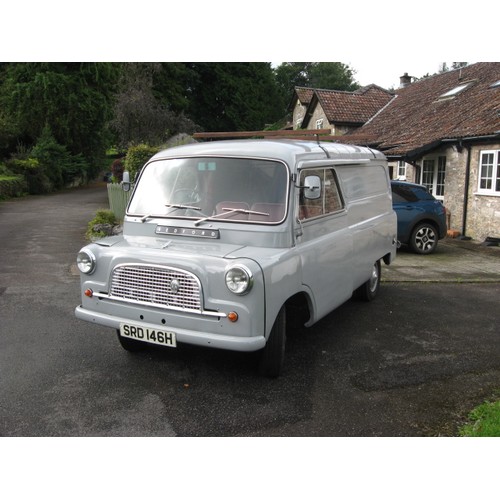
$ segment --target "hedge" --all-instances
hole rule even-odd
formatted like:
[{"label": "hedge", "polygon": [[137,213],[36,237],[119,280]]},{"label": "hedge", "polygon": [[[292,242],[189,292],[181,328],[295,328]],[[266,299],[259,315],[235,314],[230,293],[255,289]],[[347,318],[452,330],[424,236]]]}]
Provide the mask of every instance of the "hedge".
[{"label": "hedge", "polygon": [[0,175],[0,199],[12,197],[16,197],[21,196],[27,192],[27,187],[26,182],[23,176],[19,175]]},{"label": "hedge", "polygon": [[159,152],[161,148],[157,147],[153,147],[145,144],[141,144],[139,145],[130,147],[127,152],[124,164],[125,168],[130,174],[130,179],[133,181],[144,165],[152,156]]}]

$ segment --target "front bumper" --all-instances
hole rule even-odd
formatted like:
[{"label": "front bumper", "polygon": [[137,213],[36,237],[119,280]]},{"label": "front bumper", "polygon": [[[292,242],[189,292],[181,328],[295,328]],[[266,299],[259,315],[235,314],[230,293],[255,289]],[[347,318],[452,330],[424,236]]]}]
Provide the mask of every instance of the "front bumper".
[{"label": "front bumper", "polygon": [[[265,346],[266,340],[264,336],[241,337],[208,333],[168,326],[161,328],[176,333],[177,342],[201,346],[235,351],[250,352],[260,350]],[[81,305],[76,307],[75,316],[79,319],[100,325],[116,329],[119,329],[121,323],[137,323],[137,321],[98,312],[85,309]],[[153,329],[157,329],[160,325],[144,322],[140,324]]]}]

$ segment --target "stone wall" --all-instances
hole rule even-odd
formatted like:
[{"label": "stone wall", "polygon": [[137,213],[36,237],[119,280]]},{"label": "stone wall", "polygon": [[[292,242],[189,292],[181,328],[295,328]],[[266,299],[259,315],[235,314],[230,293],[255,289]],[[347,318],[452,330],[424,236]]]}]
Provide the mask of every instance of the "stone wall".
[{"label": "stone wall", "polygon": [[490,196],[478,193],[479,160],[481,151],[488,150],[496,150],[500,149],[500,142],[495,144],[489,144],[471,147],[471,168],[467,222],[467,235],[474,239],[482,241],[488,237],[500,237],[500,196]]},{"label": "stone wall", "polygon": [[303,105],[298,99],[294,108],[292,120],[293,120],[293,129],[299,129],[305,115],[307,107]]},{"label": "stone wall", "polygon": [[307,128],[310,129],[316,129],[316,121],[322,118],[323,122],[321,128],[332,128],[332,135],[336,135],[335,132],[335,127],[330,124],[321,106],[317,105],[315,108],[313,113],[309,121]]},{"label": "stone wall", "polygon": [[455,230],[461,232],[463,221],[463,207],[465,188],[465,176],[467,155],[466,148],[460,149],[456,146],[441,147],[434,153],[438,156],[446,156],[446,166],[444,196],[443,203],[448,212],[448,229]]}]

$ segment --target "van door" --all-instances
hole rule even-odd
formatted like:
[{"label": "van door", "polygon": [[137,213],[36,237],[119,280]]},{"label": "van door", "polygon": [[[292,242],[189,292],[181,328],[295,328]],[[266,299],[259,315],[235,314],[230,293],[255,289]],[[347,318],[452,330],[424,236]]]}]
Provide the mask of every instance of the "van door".
[{"label": "van door", "polygon": [[[296,247],[302,263],[302,283],[312,291],[315,315],[311,323],[318,320],[351,297],[353,284],[352,272],[353,252],[353,238],[348,224],[346,209],[335,171],[330,167],[303,168],[299,175],[299,186],[314,186],[307,189],[302,187],[298,189],[296,208]],[[307,194],[310,189],[318,190],[316,195]],[[315,184],[319,177],[319,185]]]}]

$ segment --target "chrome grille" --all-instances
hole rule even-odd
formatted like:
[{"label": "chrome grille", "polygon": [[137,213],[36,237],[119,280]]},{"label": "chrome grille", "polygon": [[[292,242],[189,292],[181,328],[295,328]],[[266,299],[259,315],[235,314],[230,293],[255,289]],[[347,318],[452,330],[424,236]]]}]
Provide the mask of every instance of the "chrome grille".
[{"label": "chrome grille", "polygon": [[143,265],[122,265],[115,268],[112,274],[109,294],[110,298],[130,302],[178,310],[183,310],[201,313],[201,286],[195,275],[175,268]]}]

